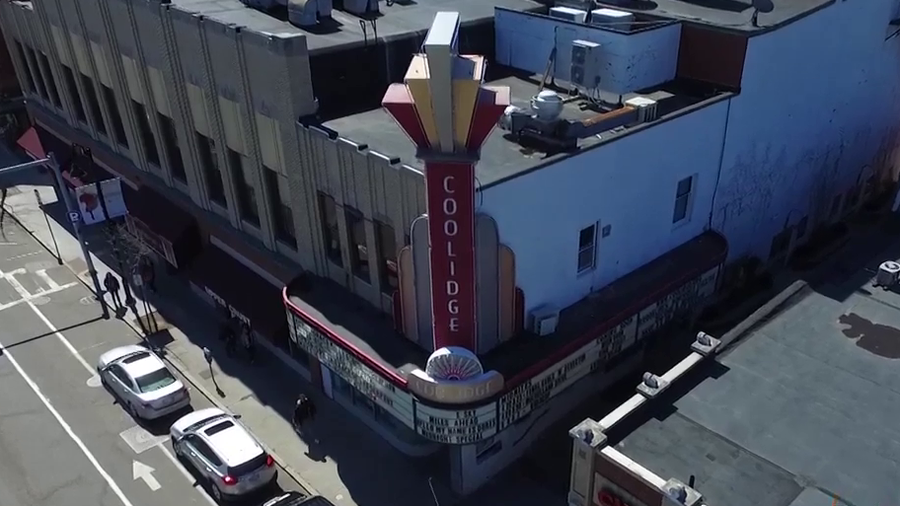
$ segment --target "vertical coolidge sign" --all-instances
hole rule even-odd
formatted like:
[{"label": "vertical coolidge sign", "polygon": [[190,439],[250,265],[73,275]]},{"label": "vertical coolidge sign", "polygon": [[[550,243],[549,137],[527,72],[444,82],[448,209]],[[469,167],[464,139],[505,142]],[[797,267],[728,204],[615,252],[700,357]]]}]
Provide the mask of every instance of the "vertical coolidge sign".
[{"label": "vertical coolidge sign", "polygon": [[434,337],[436,349],[448,346],[462,346],[472,350],[476,331],[475,322],[474,167],[471,163],[441,163],[433,162],[428,165],[426,172],[426,184],[430,253]]}]

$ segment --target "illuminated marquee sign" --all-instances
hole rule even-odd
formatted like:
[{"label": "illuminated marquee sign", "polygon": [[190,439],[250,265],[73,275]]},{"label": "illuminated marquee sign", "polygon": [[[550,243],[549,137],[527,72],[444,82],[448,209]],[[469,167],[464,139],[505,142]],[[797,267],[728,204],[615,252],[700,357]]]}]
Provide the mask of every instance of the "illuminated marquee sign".
[{"label": "illuminated marquee sign", "polygon": [[435,349],[451,346],[461,346],[470,350],[475,350],[476,327],[475,322],[475,265],[474,214],[474,167],[470,164],[430,163],[426,172],[426,182],[430,252],[432,303]]},{"label": "illuminated marquee sign", "polygon": [[473,444],[497,434],[497,418],[496,403],[468,410],[450,411],[433,408],[417,402],[416,409],[416,430],[420,435],[437,442],[456,445]]}]

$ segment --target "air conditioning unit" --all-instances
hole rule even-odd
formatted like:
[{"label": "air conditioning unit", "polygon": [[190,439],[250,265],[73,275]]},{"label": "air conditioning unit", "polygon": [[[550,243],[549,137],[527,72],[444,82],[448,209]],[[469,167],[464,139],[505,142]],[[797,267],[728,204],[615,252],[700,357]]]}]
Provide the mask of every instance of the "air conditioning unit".
[{"label": "air conditioning unit", "polygon": [[530,330],[535,334],[542,336],[547,336],[553,334],[556,330],[558,324],[560,311],[551,305],[543,305],[534,309],[531,313]]},{"label": "air conditioning unit", "polygon": [[350,13],[362,16],[365,15],[379,12],[379,8],[377,0],[344,0],[343,5],[345,10]]},{"label": "air conditioning unit", "polygon": [[575,40],[572,44],[571,54],[570,83],[576,86],[589,89],[593,89],[598,87],[600,83],[600,44],[583,40]]},{"label": "air conditioning unit", "polygon": [[625,31],[630,31],[635,20],[635,17],[633,13],[604,8],[591,11],[590,24],[597,26],[604,26],[614,30]]},{"label": "air conditioning unit", "polygon": [[285,3],[277,0],[240,0],[246,5],[252,8],[265,11],[273,8],[279,5],[285,5]]},{"label": "air conditioning unit", "polygon": [[567,20],[578,23],[585,23],[587,16],[587,11],[582,10],[569,7],[552,7],[549,12],[550,17]]},{"label": "air conditioning unit", "polygon": [[893,261],[886,261],[881,264],[877,273],[875,283],[878,286],[885,287],[885,288],[894,286],[900,278],[900,264]]},{"label": "air conditioning unit", "polygon": [[638,116],[638,122],[643,123],[653,121],[657,119],[657,101],[648,97],[638,96],[625,101],[625,105],[630,106],[637,110]]}]

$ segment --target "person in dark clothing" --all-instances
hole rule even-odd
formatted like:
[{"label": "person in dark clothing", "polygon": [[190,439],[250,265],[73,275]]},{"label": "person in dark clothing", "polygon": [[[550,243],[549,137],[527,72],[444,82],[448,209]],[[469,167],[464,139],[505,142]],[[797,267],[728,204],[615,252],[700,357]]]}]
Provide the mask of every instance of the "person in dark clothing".
[{"label": "person in dark clothing", "polygon": [[293,423],[295,430],[301,430],[304,423],[308,421],[313,421],[315,417],[316,409],[313,401],[304,394],[301,394],[298,398],[295,405],[293,416]]},{"label": "person in dark clothing", "polygon": [[144,284],[151,292],[156,293],[155,276],[155,271],[153,263],[149,258],[145,257],[141,260],[140,271],[141,279]]},{"label": "person in dark clothing", "polygon": [[236,350],[236,342],[237,340],[234,329],[229,324],[225,331],[225,344],[226,352],[227,356],[232,357]]},{"label": "person in dark clothing", "polygon": [[111,272],[107,272],[103,281],[106,291],[111,295],[115,309],[119,309],[123,306],[120,298],[119,291],[121,287],[120,283],[116,277]]}]

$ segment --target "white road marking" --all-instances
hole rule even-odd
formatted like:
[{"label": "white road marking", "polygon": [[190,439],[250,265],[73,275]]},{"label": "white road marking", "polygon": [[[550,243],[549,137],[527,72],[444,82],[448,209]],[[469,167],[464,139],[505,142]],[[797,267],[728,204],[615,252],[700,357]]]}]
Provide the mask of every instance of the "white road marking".
[{"label": "white road marking", "polygon": [[43,395],[36,383],[32,380],[9,351],[0,342],[0,350],[14,368],[25,381],[54,417],[67,434],[76,444],[103,478],[111,489],[120,500],[124,506],[133,506],[113,479],[103,468],[91,452],[62,417],[58,411],[53,407],[47,397]]},{"label": "white road marking", "polygon": [[98,388],[102,386],[102,382],[100,381],[100,377],[97,375],[93,375],[87,380],[86,385],[91,388]]},{"label": "white road marking", "polygon": [[133,478],[135,481],[139,479],[143,480],[150,489],[152,491],[160,490],[161,486],[157,479],[152,474],[156,470],[148,465],[142,463],[134,459],[133,464]]},{"label": "white road marking", "polygon": [[[87,362],[41,311],[30,301],[31,296],[16,280],[15,284],[9,283],[22,295],[27,294],[29,298],[18,302],[24,302],[29,306],[56,336],[71,353],[88,372],[92,377],[97,375],[95,368],[91,367]],[[196,484],[196,480],[190,473],[166,447],[159,443],[158,446],[163,453],[188,480],[206,501],[212,505],[217,506],[217,504],[206,492],[201,485]],[[123,499],[124,506],[133,506],[122,496],[119,497]],[[78,440],[76,440],[86,453],[88,449]],[[60,422],[63,423],[61,417],[53,410]],[[53,409],[46,400],[42,397],[48,407]],[[0,277],[7,277],[1,270]],[[2,344],[0,344],[0,350],[3,350]],[[38,392],[36,385],[33,388]],[[69,428],[70,435],[74,437]],[[25,371],[20,371],[23,376]],[[108,475],[103,474],[106,479]],[[99,464],[94,465],[99,468]],[[111,481],[110,477],[107,481]],[[10,359],[12,363],[11,355]]]},{"label": "white road marking", "polygon": [[0,279],[5,279],[9,284],[19,295],[21,299],[4,304],[0,304],[0,311],[2,311],[26,302],[31,301],[39,297],[43,297],[77,286],[77,282],[68,283],[64,285],[60,285],[54,281],[43,271],[48,280],[48,284],[52,287],[49,289],[43,289],[36,294],[31,294],[15,277],[15,275],[28,273],[25,269],[20,268],[7,273],[0,271]]},{"label": "white road marking", "polygon": [[50,290],[52,290],[60,287],[60,285],[48,275],[46,269],[40,269],[35,271],[35,274],[45,282],[48,286]]}]

